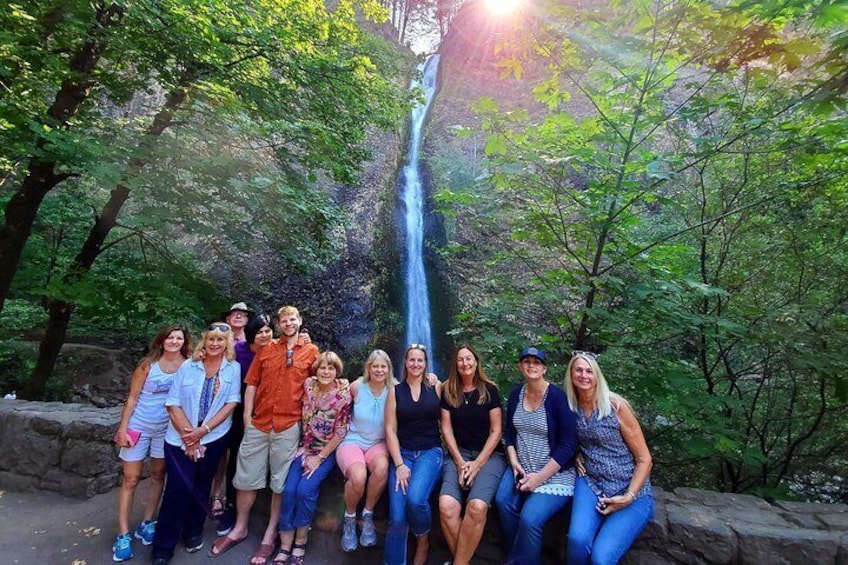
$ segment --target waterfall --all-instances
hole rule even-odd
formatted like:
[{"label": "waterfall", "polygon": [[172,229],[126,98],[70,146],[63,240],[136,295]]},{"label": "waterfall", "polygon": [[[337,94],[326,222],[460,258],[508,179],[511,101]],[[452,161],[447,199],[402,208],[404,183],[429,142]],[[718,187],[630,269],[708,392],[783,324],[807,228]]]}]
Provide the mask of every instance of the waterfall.
[{"label": "waterfall", "polygon": [[435,94],[439,55],[433,55],[417,67],[422,78],[413,82],[412,87],[420,86],[424,90],[425,100],[414,107],[410,114],[411,129],[406,162],[403,171],[401,198],[404,204],[406,233],[405,241],[404,268],[406,299],[406,346],[412,343],[425,344],[431,364],[435,359],[432,343],[431,314],[427,278],[424,266],[423,254],[424,242],[424,227],[423,216],[424,192],[421,180],[419,158],[422,130],[431,103]]}]

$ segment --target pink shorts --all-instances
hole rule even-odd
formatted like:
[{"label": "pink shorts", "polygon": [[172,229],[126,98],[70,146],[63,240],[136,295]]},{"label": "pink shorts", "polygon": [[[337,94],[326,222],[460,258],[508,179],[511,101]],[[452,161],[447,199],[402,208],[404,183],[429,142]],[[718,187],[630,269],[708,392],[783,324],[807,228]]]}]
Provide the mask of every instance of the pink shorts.
[{"label": "pink shorts", "polygon": [[366,467],[370,467],[372,461],[379,456],[383,455],[388,457],[388,450],[385,442],[381,442],[369,448],[365,449],[353,443],[346,443],[337,448],[336,453],[336,460],[340,469],[345,476],[348,468],[355,463],[364,463]]}]

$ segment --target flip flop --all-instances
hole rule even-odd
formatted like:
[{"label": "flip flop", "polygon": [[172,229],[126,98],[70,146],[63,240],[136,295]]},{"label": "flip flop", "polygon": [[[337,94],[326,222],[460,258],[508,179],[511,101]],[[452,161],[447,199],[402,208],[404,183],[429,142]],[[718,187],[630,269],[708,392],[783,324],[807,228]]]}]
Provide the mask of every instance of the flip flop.
[{"label": "flip flop", "polygon": [[238,540],[226,536],[221,536],[215,539],[210,550],[206,555],[210,558],[216,558],[222,555],[240,543],[247,539],[247,535]]},{"label": "flip flop", "polygon": [[[269,558],[273,555],[276,548],[276,544],[269,544],[261,543],[254,553],[250,559],[250,563],[254,565],[264,565],[268,562]],[[256,562],[257,559],[262,559],[261,563]]]}]

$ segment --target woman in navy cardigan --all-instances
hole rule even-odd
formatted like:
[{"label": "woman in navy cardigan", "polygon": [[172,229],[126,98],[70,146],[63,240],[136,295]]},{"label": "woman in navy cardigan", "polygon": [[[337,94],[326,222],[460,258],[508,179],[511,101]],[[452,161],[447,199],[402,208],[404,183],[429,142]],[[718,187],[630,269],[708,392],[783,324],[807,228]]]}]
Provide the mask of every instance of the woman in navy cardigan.
[{"label": "woman in navy cardigan", "polygon": [[549,519],[568,504],[574,492],[575,474],[573,463],[577,442],[576,418],[568,406],[566,394],[544,378],[547,372],[545,352],[533,347],[527,347],[520,353],[518,366],[524,378],[524,383],[515,387],[510,394],[504,424],[504,438],[508,457],[512,472],[506,471],[498,489],[496,500],[507,545],[508,557],[507,562],[513,564],[537,564],[541,558],[542,529]]}]

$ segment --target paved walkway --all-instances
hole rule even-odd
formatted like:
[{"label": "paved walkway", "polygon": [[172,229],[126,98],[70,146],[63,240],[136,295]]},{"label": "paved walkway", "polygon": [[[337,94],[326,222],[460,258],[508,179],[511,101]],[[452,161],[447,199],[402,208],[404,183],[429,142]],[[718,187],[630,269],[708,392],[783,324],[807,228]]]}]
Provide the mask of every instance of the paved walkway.
[{"label": "paved walkway", "polygon": [[[0,494],[0,564],[103,565],[112,564],[111,549],[116,533],[117,492],[113,491],[87,500],[72,499],[57,494],[42,492],[20,493],[3,490]],[[341,552],[339,535],[314,530],[310,535],[306,563],[310,565],[336,564],[375,565],[382,563],[383,551],[381,544],[374,548],[361,548],[352,554]],[[264,529],[262,517],[255,511],[251,518],[250,528],[252,533],[249,539],[232,549],[225,555],[214,560],[207,558],[206,553],[215,537],[214,522],[207,521],[204,538],[204,549],[195,554],[186,554],[179,545],[171,564],[176,565],[212,565],[247,564],[252,552],[259,543],[259,535]],[[149,564],[150,549],[136,540],[134,544],[135,558],[128,563]],[[138,488],[132,523],[137,524],[141,518],[141,503],[145,498],[147,481],[142,481]],[[428,563],[442,563],[449,558],[444,552],[445,548],[435,547]]]}]

